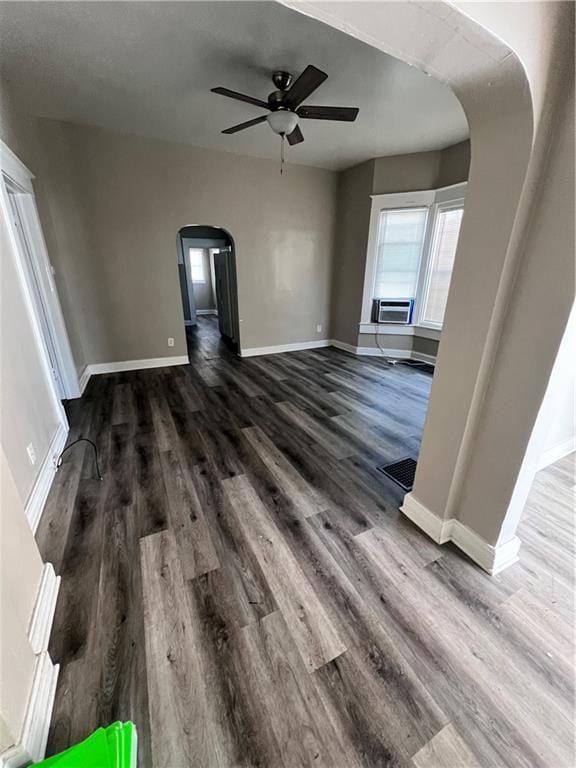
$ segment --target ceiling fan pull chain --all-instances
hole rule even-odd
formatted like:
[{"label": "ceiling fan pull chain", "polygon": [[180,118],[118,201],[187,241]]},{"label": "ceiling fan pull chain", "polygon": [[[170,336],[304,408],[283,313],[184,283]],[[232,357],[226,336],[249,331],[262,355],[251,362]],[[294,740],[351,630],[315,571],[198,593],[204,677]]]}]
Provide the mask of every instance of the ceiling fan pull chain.
[{"label": "ceiling fan pull chain", "polygon": [[280,174],[283,175],[285,159],[284,156],[284,148],[285,134],[281,134],[281,161]]}]

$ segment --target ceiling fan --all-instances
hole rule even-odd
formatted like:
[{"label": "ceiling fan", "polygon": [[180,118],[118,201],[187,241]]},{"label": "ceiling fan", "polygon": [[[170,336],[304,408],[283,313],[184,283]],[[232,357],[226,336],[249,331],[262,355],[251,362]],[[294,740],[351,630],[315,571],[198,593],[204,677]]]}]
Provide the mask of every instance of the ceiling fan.
[{"label": "ceiling fan", "polygon": [[225,134],[232,134],[266,121],[275,133],[287,138],[289,144],[293,145],[303,142],[304,138],[298,122],[302,119],[310,119],[352,122],[356,119],[359,109],[355,107],[313,106],[300,106],[327,78],[327,74],[312,65],[308,65],[298,78],[294,82],[292,74],[285,71],[275,71],[271,77],[277,89],[268,96],[267,101],[256,98],[222,87],[214,88],[210,91],[269,110],[270,114],[260,116],[221,131]]}]

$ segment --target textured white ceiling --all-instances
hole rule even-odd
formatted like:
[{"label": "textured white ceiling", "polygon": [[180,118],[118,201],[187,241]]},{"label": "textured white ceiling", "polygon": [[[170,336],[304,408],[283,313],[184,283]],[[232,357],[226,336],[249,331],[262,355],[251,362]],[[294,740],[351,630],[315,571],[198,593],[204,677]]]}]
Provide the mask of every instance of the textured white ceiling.
[{"label": "textured white ceiling", "polygon": [[222,129],[262,114],[260,109],[210,93],[210,88],[220,85],[264,99],[274,88],[270,78],[273,69],[285,69],[298,75],[309,62],[327,72],[330,77],[306,103],[318,105],[358,106],[361,113],[354,124],[302,121],[305,143],[287,149],[287,161],[340,170],[376,156],[443,148],[468,137],[467,121],[458,100],[448,88],[424,74],[340,32],[273,2],[0,2],[0,69],[32,114],[259,157],[278,158],[280,141],[265,122],[237,135],[221,135]]}]

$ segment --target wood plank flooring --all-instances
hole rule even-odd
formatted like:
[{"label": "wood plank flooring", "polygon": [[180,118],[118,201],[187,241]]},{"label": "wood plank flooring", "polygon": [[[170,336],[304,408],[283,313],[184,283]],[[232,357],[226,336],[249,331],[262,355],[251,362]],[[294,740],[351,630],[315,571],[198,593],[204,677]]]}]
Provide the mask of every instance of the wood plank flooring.
[{"label": "wood plank flooring", "polygon": [[139,731],[139,768],[203,768],[324,766],[328,768],[572,768],[574,762],[574,576],[573,461],[570,457],[538,474],[521,527],[521,561],[496,578],[488,577],[451,547],[437,547],[398,513],[402,490],[375,469],[378,464],[417,454],[431,383],[428,372],[326,349],[239,360],[221,342],[214,318],[203,318],[189,336],[191,365],[92,377],[83,399],[68,404],[72,438],[85,435],[98,443],[104,480],[95,480],[92,455],[81,445],[68,452],[54,484],[36,536],[44,559],[53,563],[62,580],[50,650],[61,669],[47,754],[54,754],[115,719],[133,719]]}]

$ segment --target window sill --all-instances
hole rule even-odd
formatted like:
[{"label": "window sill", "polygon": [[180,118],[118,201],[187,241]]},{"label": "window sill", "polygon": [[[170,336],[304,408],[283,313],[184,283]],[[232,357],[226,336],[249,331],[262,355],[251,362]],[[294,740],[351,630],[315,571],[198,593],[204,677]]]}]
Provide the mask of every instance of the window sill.
[{"label": "window sill", "polygon": [[441,336],[441,330],[418,325],[390,324],[359,323],[359,331],[361,334],[384,335],[400,335],[415,336],[439,341]]}]

